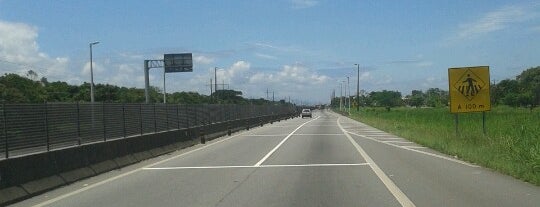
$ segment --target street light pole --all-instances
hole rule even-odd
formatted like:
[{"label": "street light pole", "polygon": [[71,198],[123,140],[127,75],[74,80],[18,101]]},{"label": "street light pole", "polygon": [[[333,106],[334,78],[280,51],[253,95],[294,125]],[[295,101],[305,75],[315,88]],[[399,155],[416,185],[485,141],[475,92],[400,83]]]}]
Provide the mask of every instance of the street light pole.
[{"label": "street light pole", "polygon": [[94,89],[93,72],[93,58],[92,49],[93,45],[99,44],[99,41],[97,41],[89,43],[90,51],[90,65],[91,81],[91,85],[90,90],[91,88],[90,94],[91,92],[91,103],[94,103]]},{"label": "street light pole", "polygon": [[343,82],[340,82],[340,111],[342,111],[342,107],[343,93]]},{"label": "street light pole", "polygon": [[350,92],[349,77],[347,77],[347,88],[348,90],[346,91],[348,102],[348,113],[350,113],[350,104],[351,106]]},{"label": "street light pole", "polygon": [[359,110],[360,101],[359,98],[359,64],[353,64],[357,66],[357,88],[356,99],[357,107],[356,105],[357,109],[357,113]]},{"label": "street light pole", "polygon": [[215,92],[214,91],[215,96],[215,100],[217,104],[217,90],[218,92],[217,83],[217,67],[215,67],[214,74],[215,75],[214,80],[214,84],[215,82],[214,86]]}]

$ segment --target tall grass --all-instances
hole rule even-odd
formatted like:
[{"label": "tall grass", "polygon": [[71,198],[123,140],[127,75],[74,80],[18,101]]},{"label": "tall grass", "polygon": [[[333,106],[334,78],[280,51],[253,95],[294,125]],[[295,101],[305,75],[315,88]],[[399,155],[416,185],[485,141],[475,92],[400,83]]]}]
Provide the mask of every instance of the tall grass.
[{"label": "tall grass", "polygon": [[457,156],[461,159],[487,167],[540,186],[540,109],[531,110],[521,108],[497,107],[486,113],[486,134],[484,135],[482,128],[482,113],[474,113],[459,114],[459,133],[456,134],[454,114],[449,113],[449,108],[399,108],[388,111],[382,108],[363,108],[358,112],[351,110],[351,117],[380,129],[408,139],[422,145],[450,155]]}]

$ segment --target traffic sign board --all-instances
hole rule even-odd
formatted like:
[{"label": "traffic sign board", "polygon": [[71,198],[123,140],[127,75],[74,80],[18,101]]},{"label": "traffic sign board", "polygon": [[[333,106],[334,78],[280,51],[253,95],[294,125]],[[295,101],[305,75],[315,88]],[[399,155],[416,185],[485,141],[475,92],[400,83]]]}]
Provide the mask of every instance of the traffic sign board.
[{"label": "traffic sign board", "polygon": [[451,113],[478,112],[487,111],[491,111],[490,96],[490,89],[489,66],[478,66],[476,67],[450,68],[448,69],[449,81],[450,105],[450,109]]},{"label": "traffic sign board", "polygon": [[164,68],[166,73],[179,72],[192,72],[193,68],[192,53],[182,53],[178,54],[164,54]]}]

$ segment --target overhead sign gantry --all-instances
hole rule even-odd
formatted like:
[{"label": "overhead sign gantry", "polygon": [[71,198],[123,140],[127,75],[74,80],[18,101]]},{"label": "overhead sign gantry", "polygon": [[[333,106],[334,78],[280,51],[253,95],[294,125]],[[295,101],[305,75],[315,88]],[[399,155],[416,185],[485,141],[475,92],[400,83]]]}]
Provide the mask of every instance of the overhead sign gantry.
[{"label": "overhead sign gantry", "polygon": [[163,102],[166,103],[166,92],[165,75],[166,73],[181,72],[192,72],[193,68],[192,53],[181,53],[179,54],[164,54],[164,59],[152,60],[144,60],[145,85],[145,102],[149,104],[149,69],[154,68],[164,68],[163,77]]}]

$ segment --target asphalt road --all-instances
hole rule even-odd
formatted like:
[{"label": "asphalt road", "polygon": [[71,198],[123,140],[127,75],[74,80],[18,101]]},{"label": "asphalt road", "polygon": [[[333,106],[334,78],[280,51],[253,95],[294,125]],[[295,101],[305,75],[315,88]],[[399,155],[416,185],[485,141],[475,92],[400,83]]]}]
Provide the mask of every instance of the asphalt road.
[{"label": "asphalt road", "polygon": [[464,162],[431,150],[328,111],[317,111],[311,119],[298,118],[280,122],[214,140],[204,145],[199,145],[79,182],[13,205],[14,206],[203,206],[461,206],[540,206],[540,187],[535,186],[472,164]]}]

